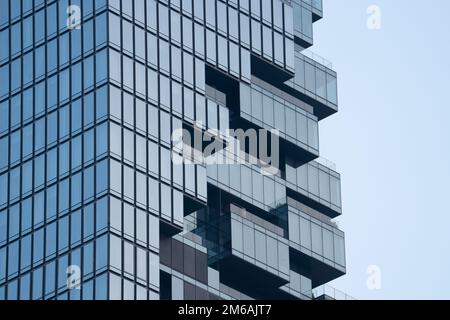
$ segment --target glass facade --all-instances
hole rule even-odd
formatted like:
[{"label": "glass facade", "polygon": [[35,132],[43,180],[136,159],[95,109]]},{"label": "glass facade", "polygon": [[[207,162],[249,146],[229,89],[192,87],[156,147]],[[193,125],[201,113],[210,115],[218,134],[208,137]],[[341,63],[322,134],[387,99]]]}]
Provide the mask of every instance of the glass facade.
[{"label": "glass facade", "polygon": [[[2,299],[106,299],[108,260],[108,165],[108,78],[106,1],[86,2],[82,15],[86,29],[70,31],[66,26],[68,2],[62,1],[1,1],[0,34],[1,32],[0,131],[1,150],[0,249],[0,295]],[[67,284],[70,265],[79,266],[80,290],[70,290]]]},{"label": "glass facade", "polygon": [[[329,218],[341,214],[340,175],[314,162],[298,164],[296,154],[300,150],[313,159],[319,156],[318,108],[337,110],[336,73],[301,53],[313,40],[313,22],[322,17],[322,1],[239,0],[1,0],[0,5],[0,299],[104,300],[109,299],[205,299],[312,298],[311,287],[324,281],[303,267],[303,258],[331,268],[330,277],[335,278],[345,273],[344,237],[341,231],[329,225]],[[279,149],[280,171],[275,175],[264,175],[256,164],[175,163],[172,159],[175,143],[171,134],[178,129],[192,130],[198,123],[202,131],[215,128],[224,135],[228,129],[258,128],[267,131],[278,129],[281,142],[294,150]],[[246,283],[229,272],[238,267],[245,274],[266,277],[266,286],[257,287],[251,275]],[[296,209],[289,205],[290,198],[301,202],[322,217],[311,217],[309,211]],[[221,100],[210,95],[215,89],[222,94]]]}]

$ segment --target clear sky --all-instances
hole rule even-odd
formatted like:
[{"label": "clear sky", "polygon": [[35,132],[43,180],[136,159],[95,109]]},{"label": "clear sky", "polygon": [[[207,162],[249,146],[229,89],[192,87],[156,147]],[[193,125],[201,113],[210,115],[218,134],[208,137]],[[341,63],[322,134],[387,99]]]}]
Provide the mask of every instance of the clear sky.
[{"label": "clear sky", "polygon": [[[310,49],[331,61],[338,73],[339,99],[339,113],[323,121],[320,126],[321,155],[335,162],[342,176],[343,216],[339,218],[340,226],[346,233],[347,275],[330,284],[359,299],[450,299],[450,50],[450,0],[417,1],[399,0],[324,0],[324,19],[315,24],[315,45]],[[381,271],[381,290],[368,290],[366,283],[368,276],[366,270],[369,265],[377,265]],[[369,30],[366,23],[369,16],[366,11],[370,5],[378,5],[381,10],[381,30]]]}]

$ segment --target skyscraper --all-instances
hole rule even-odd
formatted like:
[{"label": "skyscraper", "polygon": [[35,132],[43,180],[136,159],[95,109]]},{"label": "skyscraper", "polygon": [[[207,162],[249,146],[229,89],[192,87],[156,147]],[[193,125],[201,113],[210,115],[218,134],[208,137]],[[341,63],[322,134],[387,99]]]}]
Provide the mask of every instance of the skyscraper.
[{"label": "skyscraper", "polygon": [[[305,51],[313,44],[312,23],[322,18],[322,0],[71,0],[1,0],[0,10],[0,299],[313,299],[312,289],[343,275],[345,271],[344,234],[331,219],[341,215],[340,176],[328,163],[315,161],[319,156],[318,121],[337,112],[336,74],[328,63]],[[189,134],[202,138],[200,146],[185,137]],[[174,136],[177,131],[183,131],[181,150]],[[209,153],[212,140],[222,146]],[[227,148],[240,138],[238,148]],[[243,134],[229,138],[232,130]]]}]

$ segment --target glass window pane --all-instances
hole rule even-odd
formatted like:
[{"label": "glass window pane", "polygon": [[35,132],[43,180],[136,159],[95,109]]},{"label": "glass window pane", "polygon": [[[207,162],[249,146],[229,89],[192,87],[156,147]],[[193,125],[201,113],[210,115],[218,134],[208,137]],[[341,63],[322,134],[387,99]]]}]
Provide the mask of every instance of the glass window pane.
[{"label": "glass window pane", "polygon": [[255,257],[255,240],[254,229],[246,225],[243,225],[243,253],[250,257]]},{"label": "glass window pane", "polygon": [[343,237],[336,234],[334,236],[334,246],[335,262],[341,265],[341,266],[345,266],[345,248],[344,239]]},{"label": "glass window pane", "polygon": [[312,93],[315,93],[315,70],[314,66],[308,63],[305,63],[305,88]]},{"label": "glass window pane", "polygon": [[327,100],[335,104],[337,104],[337,82],[336,77],[333,76],[329,74],[327,74]]},{"label": "glass window pane", "polygon": [[322,231],[320,226],[314,223],[311,223],[311,228],[312,244],[312,248],[313,252],[314,252],[321,255],[323,254],[322,237]]},{"label": "glass window pane", "polygon": [[243,242],[242,227],[242,223],[241,223],[234,219],[231,220],[232,236],[232,243],[233,249],[243,252]]},{"label": "glass window pane", "polygon": [[310,221],[305,219],[305,218],[300,217],[300,242],[302,246],[308,249],[311,249],[311,225]]},{"label": "glass window pane", "polygon": [[261,232],[257,230],[255,230],[255,245],[256,259],[265,264],[267,255],[266,254],[267,249],[266,246],[266,236]]},{"label": "glass window pane", "polygon": [[318,69],[316,71],[316,94],[320,97],[325,99],[326,97],[326,79],[325,71]]},{"label": "glass window pane", "polygon": [[329,174],[321,170],[319,170],[319,182],[320,194],[320,198],[321,198],[327,201],[330,201],[330,183]]},{"label": "glass window pane", "polygon": [[333,260],[334,256],[333,239],[333,233],[330,231],[326,229],[323,229],[323,253],[324,257],[330,260]]},{"label": "glass window pane", "polygon": [[340,181],[338,178],[331,176],[330,177],[330,187],[331,199],[331,203],[336,206],[341,207],[341,202],[340,185]]},{"label": "glass window pane", "polygon": [[300,231],[299,224],[299,217],[295,214],[290,212],[289,215],[289,225],[288,223],[289,229],[289,240],[290,240],[296,243],[300,244],[300,234],[299,229]]},{"label": "glass window pane", "polygon": [[277,269],[278,269],[278,253],[277,240],[269,236],[267,236],[267,264],[271,267]]},{"label": "glass window pane", "polygon": [[161,214],[167,219],[171,220],[172,212],[172,205],[171,188],[165,184],[161,184]]},{"label": "glass window pane", "polygon": [[145,211],[141,210],[138,209],[136,213],[136,238],[137,242],[144,246],[147,246],[147,229],[148,231],[147,224],[147,214]]}]

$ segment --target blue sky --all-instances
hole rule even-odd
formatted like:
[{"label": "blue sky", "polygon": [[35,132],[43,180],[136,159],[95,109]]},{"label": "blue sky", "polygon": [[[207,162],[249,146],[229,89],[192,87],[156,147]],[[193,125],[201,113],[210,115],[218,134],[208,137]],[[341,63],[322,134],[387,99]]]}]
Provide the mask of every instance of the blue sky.
[{"label": "blue sky", "polygon": [[[320,126],[321,155],[335,162],[342,177],[343,215],[339,220],[341,228],[346,232],[347,274],[331,284],[359,299],[450,299],[450,105],[449,101],[450,79],[450,0],[417,1],[393,0],[324,0],[324,19],[315,24],[315,45],[310,49],[331,61],[338,73],[339,97],[339,113],[323,121]],[[369,290],[366,285],[367,275],[366,270],[369,265],[377,265],[381,271],[381,290]],[[368,30],[366,23],[369,16],[366,11],[370,5],[378,5],[381,10],[381,30]]]}]

